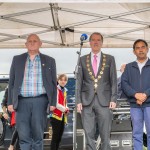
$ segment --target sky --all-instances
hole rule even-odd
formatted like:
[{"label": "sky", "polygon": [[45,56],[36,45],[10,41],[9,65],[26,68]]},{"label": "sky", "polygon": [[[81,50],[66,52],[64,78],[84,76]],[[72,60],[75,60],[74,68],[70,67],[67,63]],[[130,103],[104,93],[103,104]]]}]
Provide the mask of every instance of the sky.
[{"label": "sky", "polygon": [[[75,67],[77,63],[77,57],[78,59],[77,51],[79,51],[79,48],[47,48],[43,49],[40,49],[41,53],[43,53],[55,58],[56,61],[57,73],[73,73],[75,69]],[[112,55],[115,57],[116,64],[117,70],[121,69],[120,68],[121,64],[128,63],[132,61],[136,60],[136,58],[133,52],[132,48],[103,48],[102,51],[104,53]],[[11,64],[13,56],[16,55],[26,52],[26,49],[0,49],[0,63],[1,61],[0,68],[0,74],[9,74]],[[83,48],[81,52],[81,55],[84,55],[89,53],[90,52],[90,48]],[[118,76],[120,76],[120,72],[119,71],[117,71]],[[150,56],[150,53],[147,55]]]}]

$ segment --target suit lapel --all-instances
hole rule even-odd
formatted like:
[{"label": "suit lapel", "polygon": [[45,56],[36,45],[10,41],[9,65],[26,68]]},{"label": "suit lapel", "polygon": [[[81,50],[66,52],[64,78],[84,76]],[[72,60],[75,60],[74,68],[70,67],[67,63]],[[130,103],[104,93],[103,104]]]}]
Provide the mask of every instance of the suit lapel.
[{"label": "suit lapel", "polygon": [[44,79],[46,78],[46,61],[44,55],[40,53],[41,65],[42,73],[42,77],[44,83]]},{"label": "suit lapel", "polygon": [[88,55],[90,56],[89,60],[90,64],[90,71],[91,69],[93,76],[94,74],[94,72],[91,60],[91,53]]},{"label": "suit lapel", "polygon": [[21,58],[21,59],[19,63],[20,69],[19,67],[20,76],[22,79],[23,80],[25,68],[25,66],[28,54],[26,52]]}]

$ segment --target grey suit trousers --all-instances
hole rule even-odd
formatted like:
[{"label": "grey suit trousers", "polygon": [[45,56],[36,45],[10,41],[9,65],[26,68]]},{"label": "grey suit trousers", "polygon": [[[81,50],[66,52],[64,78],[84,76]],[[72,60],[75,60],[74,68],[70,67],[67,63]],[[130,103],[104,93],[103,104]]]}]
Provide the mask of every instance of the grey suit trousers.
[{"label": "grey suit trousers", "polygon": [[98,128],[101,139],[101,145],[100,150],[111,150],[110,143],[110,135],[112,119],[112,110],[111,110],[107,107],[102,107],[99,102],[98,99],[97,95],[95,95],[93,100],[91,104],[87,106],[84,106],[83,108],[82,115],[81,113],[82,119],[83,127],[85,131],[86,139],[86,150],[96,150],[95,138],[96,124],[97,122],[98,124]]},{"label": "grey suit trousers", "polygon": [[19,142],[21,150],[43,150],[43,138],[44,130],[46,126],[46,111],[48,103],[47,96],[38,96],[40,97],[26,98],[19,98],[19,102],[17,111],[16,112],[16,128],[18,132],[19,138]]}]

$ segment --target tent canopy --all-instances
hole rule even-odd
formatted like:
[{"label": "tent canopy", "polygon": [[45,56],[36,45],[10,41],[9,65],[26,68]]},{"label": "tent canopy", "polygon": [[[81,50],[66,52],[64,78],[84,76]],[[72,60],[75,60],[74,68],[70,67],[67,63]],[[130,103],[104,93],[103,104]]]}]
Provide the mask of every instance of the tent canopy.
[{"label": "tent canopy", "polygon": [[[43,43],[43,47],[80,47],[80,38],[81,34],[85,33],[89,36],[93,32],[101,32],[104,36],[104,42],[103,47],[118,48],[125,48],[132,47],[134,41],[140,38],[145,39],[150,44],[150,3],[0,3],[1,14],[0,23],[0,48],[24,48],[25,39],[29,34],[34,33],[38,34],[41,39]],[[89,47],[88,40],[84,42],[84,47]]]}]

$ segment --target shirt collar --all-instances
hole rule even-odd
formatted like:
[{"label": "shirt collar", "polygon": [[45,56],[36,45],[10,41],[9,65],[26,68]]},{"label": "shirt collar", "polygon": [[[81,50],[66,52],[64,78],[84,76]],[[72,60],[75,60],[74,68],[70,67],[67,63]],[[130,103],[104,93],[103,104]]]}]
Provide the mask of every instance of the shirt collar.
[{"label": "shirt collar", "polygon": [[[39,53],[35,56],[34,60],[38,59],[39,61],[40,57],[40,54]],[[30,56],[28,52],[28,54],[27,59],[30,60]]]},{"label": "shirt collar", "polygon": [[146,62],[147,62],[149,58],[147,56],[147,59],[143,62],[142,63],[137,60],[135,61],[139,64],[146,64]]},{"label": "shirt collar", "polygon": [[95,54],[92,52],[91,53],[91,58],[95,57],[93,56],[95,55],[100,58],[101,56],[101,50],[99,53]]}]

